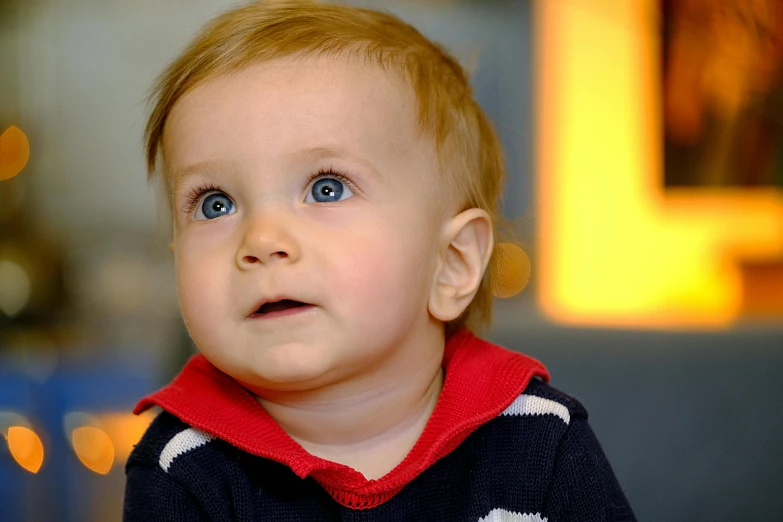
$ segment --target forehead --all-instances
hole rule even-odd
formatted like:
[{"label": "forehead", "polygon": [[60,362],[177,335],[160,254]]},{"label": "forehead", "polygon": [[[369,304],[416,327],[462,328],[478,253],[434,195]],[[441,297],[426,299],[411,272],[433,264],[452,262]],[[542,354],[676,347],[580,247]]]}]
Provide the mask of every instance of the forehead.
[{"label": "forehead", "polygon": [[167,121],[163,137],[163,154],[169,175],[175,177],[184,167],[203,162],[228,162],[237,167],[269,165],[287,158],[301,157],[304,151],[344,151],[370,163],[378,170],[410,170],[413,165],[434,173],[436,162],[434,145],[418,131],[416,104],[412,90],[402,78],[378,67],[337,57],[296,57],[254,64],[240,71],[213,78],[195,88],[176,103]]}]

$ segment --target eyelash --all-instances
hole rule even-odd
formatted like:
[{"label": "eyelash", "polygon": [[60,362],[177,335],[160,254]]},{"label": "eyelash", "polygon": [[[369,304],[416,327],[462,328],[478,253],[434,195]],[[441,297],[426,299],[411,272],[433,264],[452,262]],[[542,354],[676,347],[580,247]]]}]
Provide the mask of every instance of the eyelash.
[{"label": "eyelash", "polygon": [[[223,192],[220,188],[210,183],[206,183],[193,188],[186,197],[186,203],[183,209],[183,213],[190,214],[195,211],[196,205],[203,196],[211,192]],[[354,193],[358,190],[354,183],[343,174],[337,171],[332,167],[327,168],[322,168],[318,171],[309,177],[306,186],[310,186],[319,179],[326,178],[331,178],[336,179],[346,185]]]},{"label": "eyelash", "polygon": [[338,180],[349,188],[352,192],[357,193],[358,189],[354,183],[345,175],[337,171],[332,167],[327,168],[322,168],[317,172],[310,176],[306,185],[308,188],[316,181],[323,178],[330,178]]},{"label": "eyelash", "polygon": [[212,192],[221,192],[220,188],[210,183],[208,184],[202,184],[192,189],[186,197],[186,203],[182,210],[186,214],[192,214],[195,209],[196,205],[205,194]]}]

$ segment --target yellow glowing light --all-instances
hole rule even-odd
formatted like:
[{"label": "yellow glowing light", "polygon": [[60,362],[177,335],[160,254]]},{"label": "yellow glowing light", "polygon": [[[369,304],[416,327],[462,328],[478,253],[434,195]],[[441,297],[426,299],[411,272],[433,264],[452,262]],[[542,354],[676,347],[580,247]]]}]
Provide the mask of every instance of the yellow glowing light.
[{"label": "yellow glowing light", "polygon": [[518,246],[511,243],[500,243],[495,246],[494,272],[498,275],[493,282],[492,292],[495,297],[504,298],[511,297],[519,293],[525,288],[529,281],[531,273],[531,266],[529,258],[523,250]]},{"label": "yellow glowing light", "polygon": [[8,446],[12,456],[19,465],[26,470],[34,474],[38,472],[42,465],[44,457],[44,451],[42,442],[36,433],[29,428],[18,426],[13,426],[8,429],[6,437]]},{"label": "yellow glowing light", "polygon": [[75,429],[72,434],[72,444],[75,452],[80,461],[89,469],[99,474],[107,474],[110,470],[114,461],[115,452],[113,444],[110,438],[106,432],[98,428],[90,426],[84,426]]},{"label": "yellow glowing light", "polygon": [[138,416],[128,413],[105,413],[97,416],[106,433],[109,435],[114,444],[115,452],[115,461],[124,463],[127,459],[134,446],[140,441],[143,435],[155,416],[153,412],[147,412]]},{"label": "yellow glowing light", "polygon": [[11,125],[0,137],[0,181],[9,179],[20,173],[28,162],[30,153],[29,146],[29,142],[25,134],[17,127]]},{"label": "yellow glowing light", "polygon": [[662,185],[663,132],[660,112],[660,23],[656,16],[658,0],[540,0],[535,3],[537,82],[538,187],[541,212],[539,236],[539,297],[543,310],[552,318],[564,323],[655,328],[688,327],[725,328],[739,316],[742,290],[738,259],[763,260],[783,255],[783,194],[773,190],[727,191],[706,195],[665,194]]},{"label": "yellow glowing light", "polygon": [[141,439],[147,428],[155,417],[155,413],[147,412],[138,416],[124,412],[108,412],[92,414],[76,411],[67,413],[63,419],[64,432],[70,440],[79,460],[88,468],[99,473],[107,473],[112,466],[124,464],[133,448]]}]

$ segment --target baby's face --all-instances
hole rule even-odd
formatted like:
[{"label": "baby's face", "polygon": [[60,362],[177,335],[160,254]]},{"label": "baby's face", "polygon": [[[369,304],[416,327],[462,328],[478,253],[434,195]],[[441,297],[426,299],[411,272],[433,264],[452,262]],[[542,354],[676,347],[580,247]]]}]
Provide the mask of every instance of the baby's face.
[{"label": "baby's face", "polygon": [[164,159],[173,189],[176,263],[181,306],[186,325],[199,350],[220,369],[256,390],[303,390],[370,372],[393,358],[401,346],[413,347],[424,331],[432,331],[434,319],[428,314],[428,299],[437,257],[438,239],[449,210],[442,199],[434,146],[416,133],[416,102],[400,80],[381,70],[352,64],[337,58],[314,58],[260,63],[238,73],[213,79],[193,90],[177,103],[167,122],[163,140]]}]

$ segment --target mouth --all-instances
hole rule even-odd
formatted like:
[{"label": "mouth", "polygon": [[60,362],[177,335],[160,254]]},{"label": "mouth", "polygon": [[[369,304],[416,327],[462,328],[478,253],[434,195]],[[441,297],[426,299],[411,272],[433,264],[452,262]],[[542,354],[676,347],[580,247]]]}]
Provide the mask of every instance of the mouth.
[{"label": "mouth", "polygon": [[282,299],[263,303],[250,316],[250,318],[266,318],[281,317],[298,313],[312,308],[314,305],[290,299]]}]

